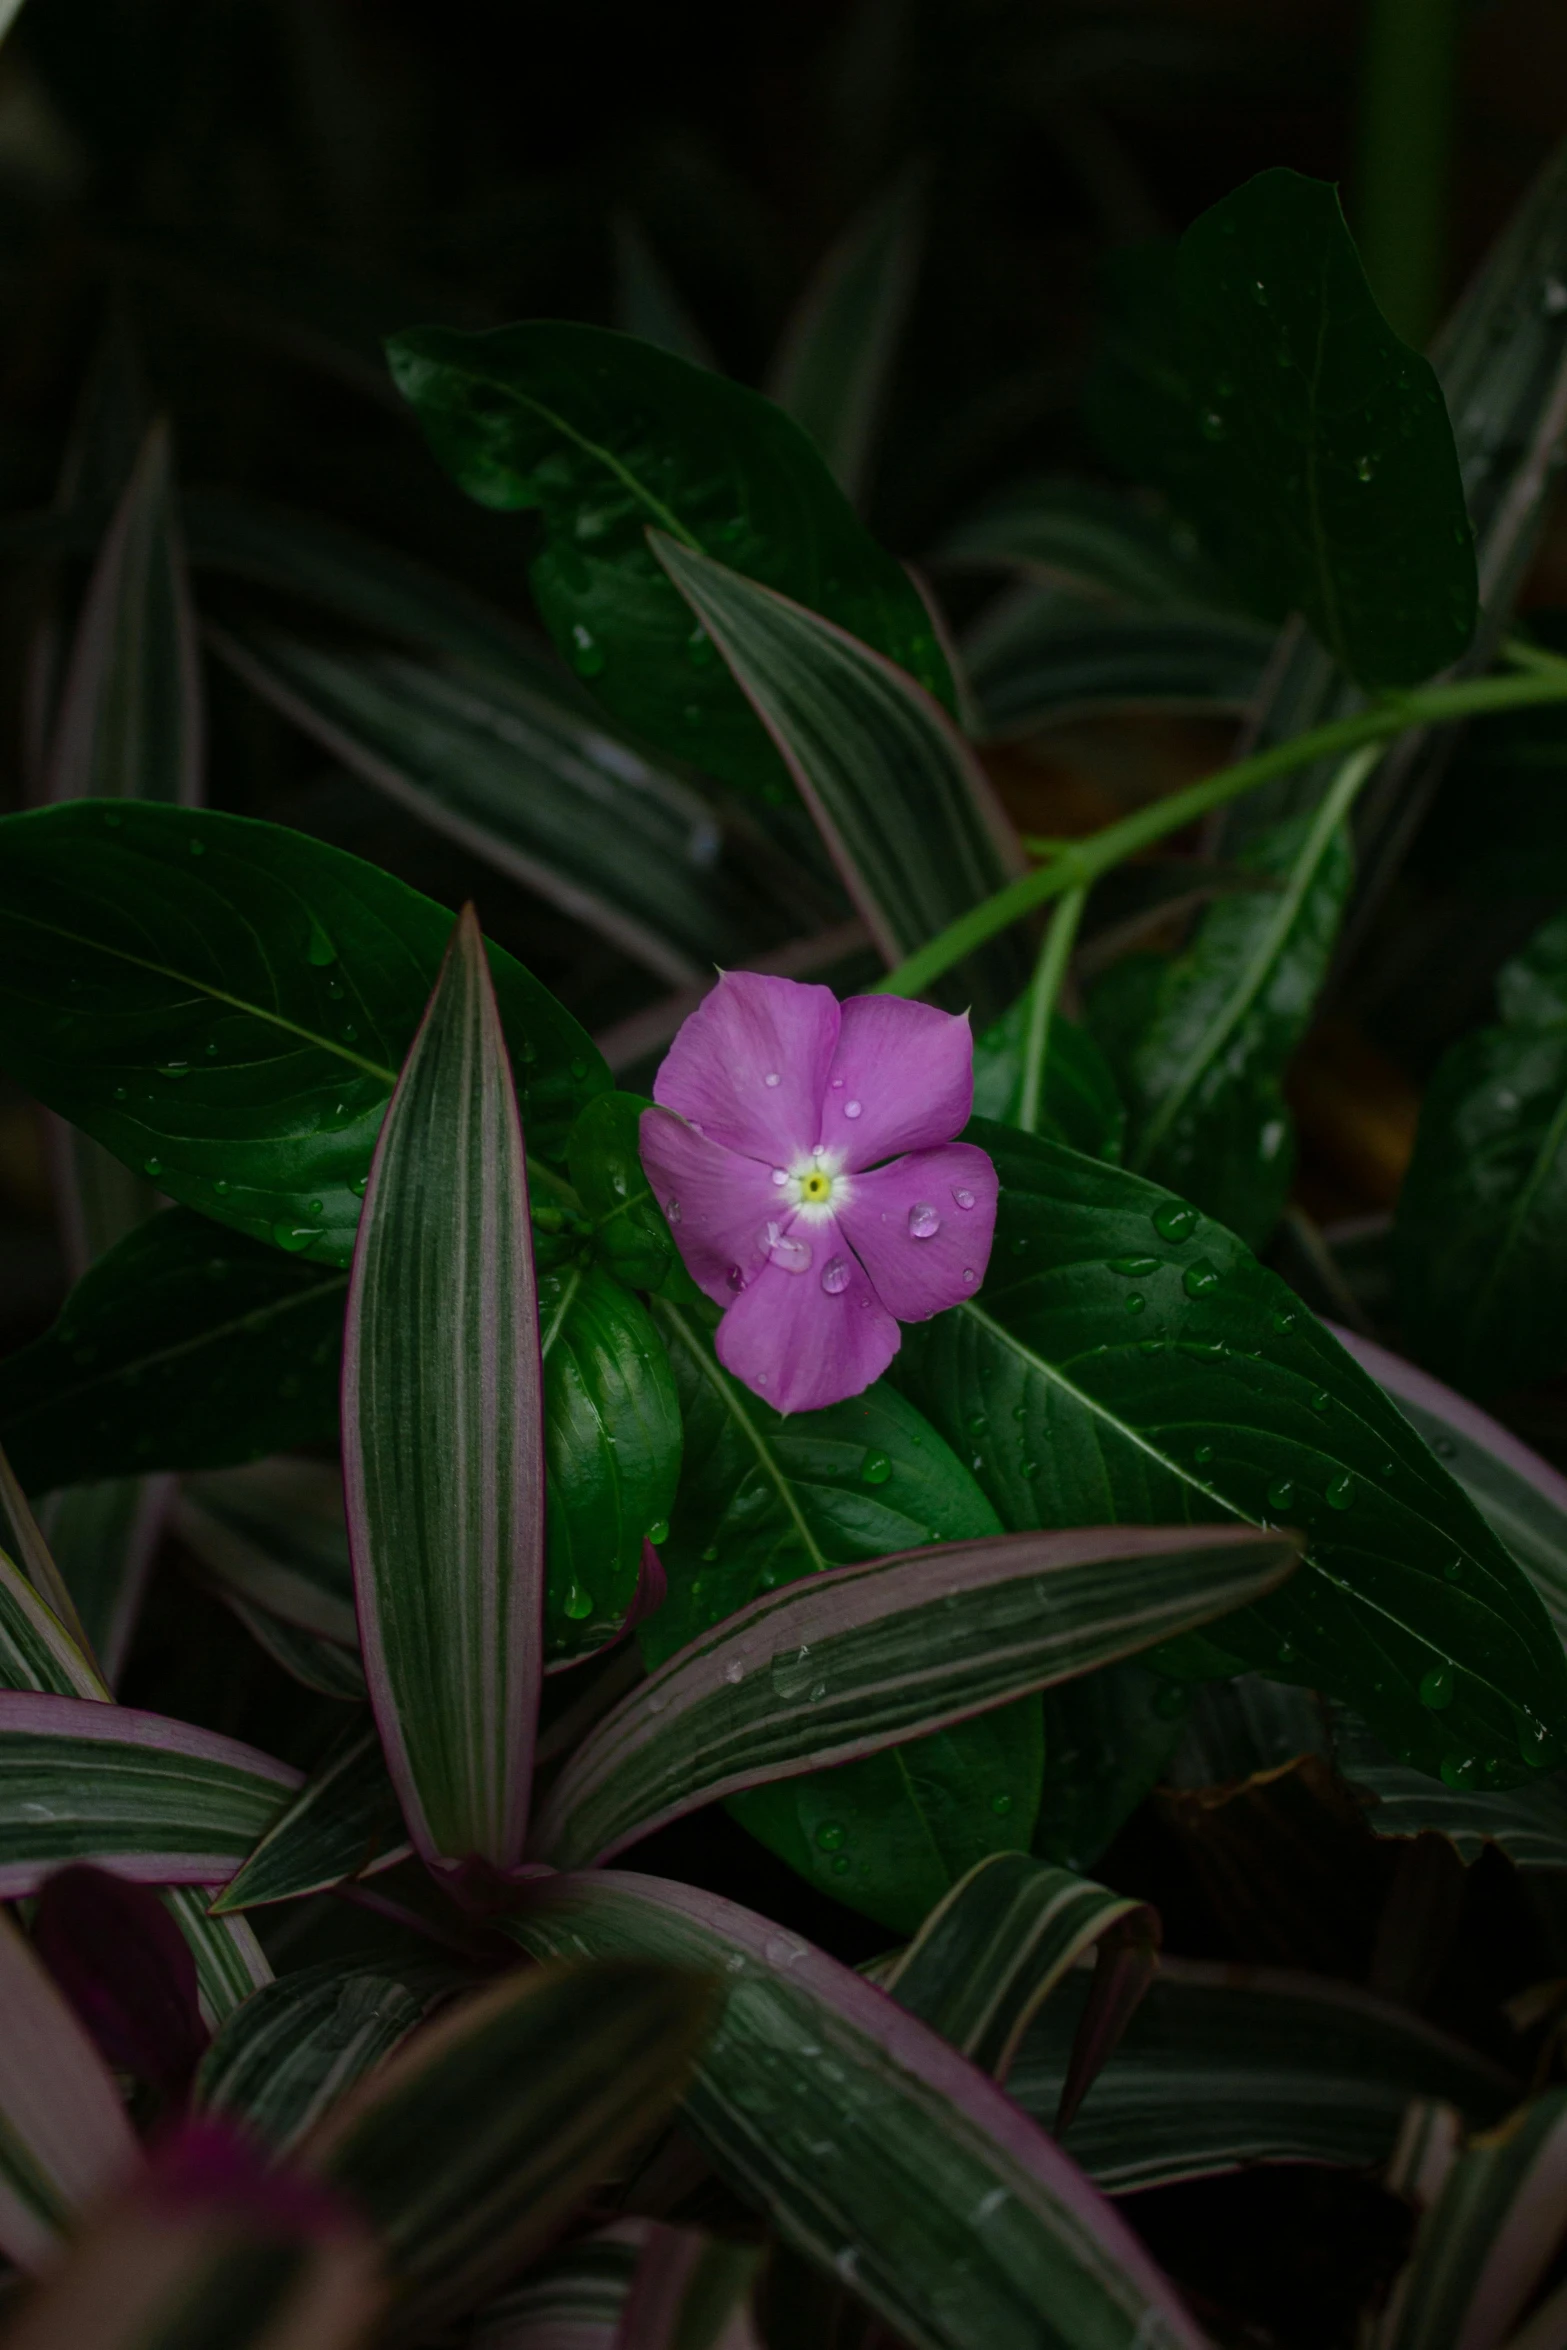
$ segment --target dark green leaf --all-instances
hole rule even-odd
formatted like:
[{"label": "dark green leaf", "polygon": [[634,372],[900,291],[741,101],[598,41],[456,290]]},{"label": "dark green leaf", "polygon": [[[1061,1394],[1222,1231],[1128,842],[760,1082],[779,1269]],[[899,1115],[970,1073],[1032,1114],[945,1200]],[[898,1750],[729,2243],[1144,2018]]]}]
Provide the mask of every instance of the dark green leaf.
[{"label": "dark green leaf", "polygon": [[1395,1261],[1401,1314],[1413,1352],[1463,1389],[1484,1393],[1550,1376],[1567,1364],[1567,915],[1548,922],[1501,974],[1498,991],[1503,1024],[1464,1038],[1446,1054],[1425,1096],[1414,1156],[1400,1194],[1395,1225]]},{"label": "dark green leaf", "polygon": [[304,1785],[278,1811],[211,1904],[213,1916],[221,1917],[314,1893],[392,1866],[409,1851],[407,1830],[376,1732],[360,1714],[348,1724]]},{"label": "dark green leaf", "polygon": [[782,790],[783,773],[762,729],[646,544],[650,525],[822,613],[950,700],[950,677],[916,590],[858,523],[805,432],[760,396],[644,343],[588,326],[543,322],[472,335],[436,328],[396,336],[389,347],[396,382],[415,407],[438,456],[468,493],[495,508],[537,508],[544,534],[530,574],[546,626],[610,711],[634,729],[734,783]]},{"label": "dark green leaf", "polygon": [[602,1269],[593,1265],[540,1279],[540,1336],[544,1361],[545,1446],[549,1480],[546,1652],[553,1657],[578,1655],[600,1646],[619,1629],[635,1597],[645,1537],[667,1519],[674,1501],[681,1456],[681,1417],[668,1356],[644,1305]]},{"label": "dark green leaf", "polygon": [[1050,1861],[1077,1871],[1092,1868],[1139,1804],[1159,1780],[1180,1734],[1188,1700],[1183,1688],[1168,1677],[1134,1660],[1106,1667],[1044,1693],[1045,1771],[1033,1850]]},{"label": "dark green leaf", "polygon": [[[701,1313],[661,1305],[656,1312],[669,1344],[686,1434],[681,1484],[661,1555],[670,1590],[662,1608],[637,1634],[644,1656],[654,1666],[762,1593],[821,1569],[917,1546],[995,1533],[1000,1523],[961,1462],[916,1410],[884,1383],[825,1411],[781,1417],[722,1370]],[[1037,1698],[882,1756],[732,1798],[730,1808],[748,1829],[822,1890],[904,1931],[984,1852],[1026,1844],[1036,1808],[1042,1759]]]},{"label": "dark green leaf", "polygon": [[1145,500],[1094,481],[1068,476],[1027,477],[997,492],[953,527],[935,548],[932,559],[949,565],[1014,571],[1044,586],[1065,586],[1098,599],[1102,606],[1121,604],[1144,608],[1208,605],[1222,608],[1228,599],[1224,581],[1200,556],[1190,529]]},{"label": "dark green leaf", "polygon": [[1567,1777],[1555,1771],[1521,1787],[1492,1792],[1460,1778],[1456,1784],[1434,1778],[1399,1763],[1351,1716],[1341,1716],[1335,1727],[1332,1756],[1341,1775],[1367,1802],[1366,1821],[1378,1838],[1407,1839],[1431,1834],[1444,1837],[1467,1867],[1479,1859],[1487,1845],[1495,1845],[1519,1871],[1567,1871]]},{"label": "dark green leaf", "polygon": [[216,1466],[334,1437],[347,1276],[327,1265],[297,1261],[178,1207],[161,1213],[127,1236],[81,1279],[51,1331],[0,1365],[0,1435],[26,1486],[35,1491],[109,1473]]},{"label": "dark green leaf", "polygon": [[259,1991],[228,2017],[200,2062],[192,2099],[199,2110],[230,2115],[274,2148],[284,2149],[301,2138],[350,2087],[384,2060],[420,2024],[433,1998],[450,1985],[432,1968],[429,1977],[404,1979],[389,1974],[324,1965],[296,1970]]},{"label": "dark green leaf", "polygon": [[65,1487],[40,1504],[40,1519],[58,1568],[72,1594],[86,1639],[111,1689],[118,1684],[134,1635],[148,1572],[163,1535],[171,1488],[166,1478],[116,1477]]},{"label": "dark green leaf", "polygon": [[[304,835],[237,817],[178,809],[83,803],[0,819],[0,917],[8,945],[0,982],[0,1061],[18,1081],[183,1201],[295,1254],[346,1264],[377,1134],[400,1064],[428,998],[452,922],[447,911],[376,868]],[[591,1041],[548,992],[500,948],[488,950],[533,1152],[556,1154],[581,1103],[609,1081]]]},{"label": "dark green leaf", "polygon": [[[1109,1064],[1090,1032],[1057,1012],[1051,1017],[1037,1131],[1089,1155],[1119,1162],[1126,1117]],[[974,1042],[974,1114],[1008,1124],[1015,1124],[1023,1086],[1023,1057],[1031,997],[1025,994]]]},{"label": "dark green leaf", "polygon": [[677,1258],[668,1222],[658,1207],[640,1160],[640,1116],[650,1105],[644,1097],[618,1091],[600,1095],[587,1105],[574,1127],[567,1146],[568,1169],[585,1211],[594,1221],[594,1250],[600,1262],[629,1288],[659,1290]]},{"label": "dark green leaf", "polygon": [[624,333],[700,367],[715,368],[716,362],[711,346],[639,223],[630,213],[617,213],[613,223],[616,267],[616,326]]},{"label": "dark green leaf", "polygon": [[1168,287],[1146,286],[1155,339],[1143,341],[1139,377],[1102,399],[1101,418],[1121,457],[1164,488],[1201,534],[1209,551],[1260,611],[1279,618],[1299,608],[1336,659],[1367,688],[1413,683],[1456,660],[1470,644],[1476,613],[1476,565],[1450,425],[1431,365],[1399,340],[1376,307],[1332,185],[1280,168],[1263,173],[1204,213],[1183,236]]},{"label": "dark green leaf", "polygon": [[341,1479],[335,1464],[277,1456],[244,1466],[184,1478],[172,1513],[179,1538],[226,1597],[317,1638],[357,1652],[358,1640]]},{"label": "dark green leaf", "polygon": [[1223,1648],[1262,1670],[1343,1696],[1423,1768],[1485,1768],[1502,1785],[1557,1757],[1567,1725],[1567,1666],[1538,1598],[1469,1501],[1391,1403],[1290,1294],[1228,1232],[1153,1185],[1052,1144],[975,1122],[1003,1181],[995,1247],[983,1295],[907,1336],[898,1374],[941,1427],[977,1412],[976,1474],[1008,1524],[1171,1523],[1227,1517],[1300,1525],[1308,1531],[1307,1565],[1279,1594],[1223,1623]]},{"label": "dark green leaf", "polygon": [[1567,2157],[1567,2091],[1557,2087],[1533,2099],[1462,2152],[1448,2170],[1440,2191],[1422,2215],[1408,2264],[1396,2282],[1382,2321],[1372,2338],[1373,2350],[1444,2350],[1560,2339],[1563,2314],[1560,2287],[1543,2307],[1544,2327],[1512,2332],[1539,2287],[1552,2276],[1560,2232],[1562,2164]]},{"label": "dark green leaf", "polygon": [[1240,715],[1254,698],[1273,639],[1273,631],[1238,614],[1173,607],[1148,610],[1107,608],[1070,590],[1026,588],[996,604],[963,640],[963,660],[988,739],[1027,737],[1085,711],[1145,709]]}]

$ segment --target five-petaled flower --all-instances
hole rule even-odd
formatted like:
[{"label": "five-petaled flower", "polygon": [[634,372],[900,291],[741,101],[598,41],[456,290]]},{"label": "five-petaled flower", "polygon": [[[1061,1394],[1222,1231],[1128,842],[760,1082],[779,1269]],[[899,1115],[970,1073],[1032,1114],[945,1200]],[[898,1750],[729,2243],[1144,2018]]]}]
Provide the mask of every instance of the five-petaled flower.
[{"label": "five-petaled flower", "polygon": [[995,1169],[982,1149],[952,1140],[968,1120],[972,1101],[972,1042],[967,1018],[887,995],[836,1000],[828,988],[753,973],[730,973],[683,1024],[660,1070],[640,1130],[643,1165],[693,1279],[724,1311],[716,1346],[724,1366],[781,1412],[820,1408],[860,1392],[884,1370],[901,1344],[900,1322],[922,1320],[973,1295],[985,1274],[998,1198]]}]

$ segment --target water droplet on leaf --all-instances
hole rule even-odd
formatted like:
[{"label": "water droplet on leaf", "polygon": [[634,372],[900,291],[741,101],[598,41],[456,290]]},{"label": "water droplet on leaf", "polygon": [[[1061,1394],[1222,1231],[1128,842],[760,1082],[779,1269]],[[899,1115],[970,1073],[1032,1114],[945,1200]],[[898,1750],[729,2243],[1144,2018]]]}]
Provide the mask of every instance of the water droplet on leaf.
[{"label": "water droplet on leaf", "polygon": [[1445,1710],[1453,1701],[1456,1691],[1455,1674],[1450,1666],[1440,1665],[1429,1669],[1419,1682],[1420,1703],[1431,1711]]},{"label": "water droplet on leaf", "polygon": [[1326,1491],[1326,1499],[1331,1508],[1341,1511],[1346,1510],[1351,1506],[1354,1488],[1352,1477],[1347,1473],[1342,1473],[1329,1484]]},{"label": "water droplet on leaf", "polygon": [[1188,1238],[1196,1228],[1199,1220],[1197,1213],[1194,1209],[1179,1201],[1171,1200],[1161,1204],[1153,1213],[1151,1219],[1156,1230],[1162,1238],[1171,1243],[1178,1243]]},{"label": "water droplet on leaf", "polygon": [[874,1485],[884,1484],[890,1479],[892,1472],[892,1461],[883,1451],[869,1449],[864,1456],[861,1464],[860,1475],[862,1482]]},{"label": "water droplet on leaf", "polygon": [[1195,1299],[1208,1294],[1218,1286],[1220,1277],[1216,1269],[1206,1260],[1199,1260],[1186,1268],[1182,1278],[1184,1290],[1188,1296]]}]

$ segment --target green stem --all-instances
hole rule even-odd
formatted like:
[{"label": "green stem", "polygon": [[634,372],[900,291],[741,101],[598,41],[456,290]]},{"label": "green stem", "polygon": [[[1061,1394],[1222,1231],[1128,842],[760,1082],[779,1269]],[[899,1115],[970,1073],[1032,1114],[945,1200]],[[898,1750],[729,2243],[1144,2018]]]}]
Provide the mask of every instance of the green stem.
[{"label": "green stem", "polygon": [[1414,347],[1423,348],[1440,314],[1446,258],[1448,202],[1460,35],[1460,0],[1371,0],[1361,63],[1359,157],[1354,212],[1357,239],[1371,286],[1392,326]]},{"label": "green stem", "polygon": [[1079,887],[1064,894],[1050,921],[1032,985],[1023,1060],[1023,1084],[1017,1123],[1024,1132],[1036,1133],[1043,1096],[1050,1026],[1055,1000],[1060,991],[1087,896],[1086,888]]},{"label": "green stem", "polygon": [[877,983],[875,991],[908,996],[924,992],[961,960],[1037,906],[1093,883],[1112,867],[1257,786],[1326,758],[1337,758],[1365,744],[1388,741],[1407,730],[1520,708],[1567,701],[1567,667],[1423,688],[1385,700],[1364,711],[1311,730],[1229,766],[1071,845],[1047,866],[1024,875],[959,918]]}]

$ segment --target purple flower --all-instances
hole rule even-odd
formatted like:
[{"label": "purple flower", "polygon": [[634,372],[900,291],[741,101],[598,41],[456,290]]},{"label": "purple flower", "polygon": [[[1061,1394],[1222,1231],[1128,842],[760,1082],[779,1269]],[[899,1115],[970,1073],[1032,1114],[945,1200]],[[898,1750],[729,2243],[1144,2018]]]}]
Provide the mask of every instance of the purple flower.
[{"label": "purple flower", "polygon": [[887,995],[851,998],[840,1006],[828,988],[755,973],[728,973],[680,1029],[654,1083],[657,1108],[643,1113],[640,1134],[643,1165],[693,1279],[725,1312],[717,1337],[718,1357],[740,1380],[783,1412],[820,1408],[861,1392],[885,1369],[900,1345],[899,1321],[923,1320],[975,1293],[991,1249],[998,1185],[986,1153],[951,1139],[966,1123],[972,1103],[972,1042],[967,1018]]}]

